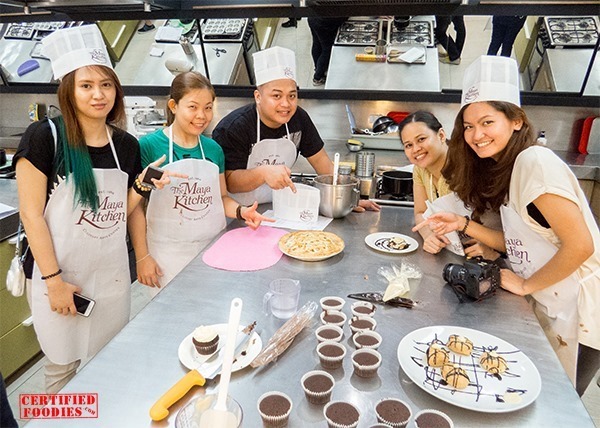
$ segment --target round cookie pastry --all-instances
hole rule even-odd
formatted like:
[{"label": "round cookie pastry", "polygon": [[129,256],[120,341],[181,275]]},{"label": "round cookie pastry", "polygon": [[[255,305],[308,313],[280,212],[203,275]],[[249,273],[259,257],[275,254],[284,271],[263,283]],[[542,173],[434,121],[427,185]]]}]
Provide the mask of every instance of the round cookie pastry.
[{"label": "round cookie pastry", "polygon": [[429,347],[426,352],[427,365],[431,367],[441,367],[450,362],[449,352],[438,343],[432,343]]},{"label": "round cookie pastry", "polygon": [[457,364],[447,364],[442,367],[441,372],[443,378],[448,385],[456,389],[465,389],[469,384],[470,380],[466,371]]},{"label": "round cookie pastry", "polygon": [[505,359],[494,351],[490,351],[488,352],[484,352],[481,356],[479,362],[481,366],[485,370],[489,373],[494,375],[504,373],[508,369],[508,365]]},{"label": "round cookie pastry", "polygon": [[452,351],[459,354],[469,356],[473,349],[473,342],[466,337],[454,334],[449,336],[448,343],[447,341],[446,346]]},{"label": "round cookie pastry", "polygon": [[197,351],[201,355],[209,355],[214,353],[217,349],[219,341],[219,336],[216,330],[211,326],[200,326],[195,329],[192,337],[192,341]]}]

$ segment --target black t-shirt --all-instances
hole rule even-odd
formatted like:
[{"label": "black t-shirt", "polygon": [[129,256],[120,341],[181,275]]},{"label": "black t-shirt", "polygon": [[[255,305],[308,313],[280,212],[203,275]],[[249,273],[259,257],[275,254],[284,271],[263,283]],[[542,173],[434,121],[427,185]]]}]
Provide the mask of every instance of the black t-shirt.
[{"label": "black t-shirt", "polygon": [[[47,200],[54,185],[58,180],[58,175],[64,178],[64,169],[53,176],[53,164],[55,157],[55,144],[47,119],[33,123],[29,126],[22,137],[18,148],[12,162],[15,166],[20,158],[24,158],[31,162],[38,170],[48,177]],[[120,129],[112,127],[112,139],[122,172],[128,173],[128,188],[132,186],[137,175],[142,171],[139,145],[135,137]],[[117,167],[109,144],[102,147],[88,147],[93,167],[99,169],[112,169]],[[24,264],[24,269],[27,277],[30,278],[33,267],[33,258],[31,252],[28,252]],[[57,146],[58,150],[63,150],[59,140]]]},{"label": "black t-shirt", "polygon": [[[52,177],[55,154],[55,144],[48,121],[44,119],[29,126],[22,137],[19,146],[13,159],[14,166],[20,158],[26,158],[41,172],[48,177],[48,195],[54,182],[57,182],[57,176]],[[136,176],[142,171],[139,145],[135,137],[118,128],[111,127],[112,131],[112,139],[122,172],[128,173],[128,187],[132,186]],[[112,169],[117,167],[109,144],[102,147],[87,147],[94,168],[101,169]],[[62,150],[62,145],[59,141],[57,149]],[[64,179],[64,171],[58,172]]]},{"label": "black t-shirt", "polygon": [[[252,103],[234,110],[222,119],[213,130],[212,137],[223,149],[225,156],[225,170],[246,169],[248,158],[257,139],[256,126],[257,116],[256,105]],[[311,119],[306,111],[298,107],[295,113],[287,124],[292,142],[296,145],[296,152],[307,158],[316,154],[324,147],[324,143]],[[260,127],[260,139],[277,139],[287,136],[286,126],[283,125],[275,129],[268,127],[261,120]]]}]

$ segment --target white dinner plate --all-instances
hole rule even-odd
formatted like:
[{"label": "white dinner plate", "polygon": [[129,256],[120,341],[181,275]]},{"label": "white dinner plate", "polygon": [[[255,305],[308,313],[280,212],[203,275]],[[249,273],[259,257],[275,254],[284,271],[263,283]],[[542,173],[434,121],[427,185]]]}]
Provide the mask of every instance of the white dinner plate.
[{"label": "white dinner plate", "polygon": [[[373,233],[365,237],[365,242],[369,247],[382,252],[393,254],[399,254],[408,253],[416,250],[419,246],[418,242],[414,239],[408,236],[402,234],[390,232],[376,232],[378,233]],[[405,240],[409,245],[406,249],[399,250],[390,247],[389,244],[392,238],[400,238]]]},{"label": "white dinner plate", "polygon": [[[451,326],[432,326],[416,330],[406,335],[398,345],[397,355],[401,367],[414,383],[435,397],[459,407],[481,412],[499,413],[515,411],[531,404],[538,396],[541,390],[541,380],[538,370],[529,358],[521,351],[509,343],[495,336],[473,329]],[[446,384],[441,377],[440,368],[428,367],[425,355],[430,344],[435,341],[441,341],[444,345],[451,334],[457,334],[472,340],[474,347],[471,356],[462,356],[450,351],[450,359],[467,371],[470,381],[469,385],[464,390],[458,390]],[[482,352],[494,350],[508,362],[508,370],[498,377],[489,374],[478,364]]]},{"label": "white dinner plate", "polygon": [[[178,350],[178,355],[181,362],[184,366],[191,370],[196,368],[210,358],[212,355],[200,355],[197,351],[192,341],[193,331],[181,341]],[[232,367],[232,372],[237,371],[249,365],[260,352],[262,349],[262,341],[259,335],[253,330],[245,352],[235,357]],[[227,323],[211,325],[219,335],[219,352],[222,352],[227,339]],[[246,327],[240,324],[239,330],[240,332]]]}]

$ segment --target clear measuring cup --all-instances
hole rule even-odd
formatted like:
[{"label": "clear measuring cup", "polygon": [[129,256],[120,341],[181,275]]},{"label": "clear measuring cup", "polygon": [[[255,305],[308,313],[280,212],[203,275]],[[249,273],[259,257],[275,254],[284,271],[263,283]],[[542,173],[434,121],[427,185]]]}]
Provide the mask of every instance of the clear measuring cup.
[{"label": "clear measuring cup", "polygon": [[269,291],[263,296],[263,310],[266,315],[272,314],[274,316],[281,319],[290,319],[297,310],[297,309],[301,287],[299,280],[289,279],[274,279],[269,285]]}]

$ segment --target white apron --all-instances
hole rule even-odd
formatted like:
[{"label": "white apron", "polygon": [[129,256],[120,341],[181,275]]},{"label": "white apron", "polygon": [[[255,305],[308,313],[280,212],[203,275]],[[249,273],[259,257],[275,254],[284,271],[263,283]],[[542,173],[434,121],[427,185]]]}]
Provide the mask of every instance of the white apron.
[{"label": "white apron", "polygon": [[[260,136],[260,118],[257,110],[257,139],[255,144],[252,148],[247,163],[247,169],[252,169],[265,164],[272,165],[285,165],[291,168],[295,163],[297,156],[297,152],[295,144],[291,141],[287,124],[285,124],[286,128],[287,136],[277,139],[266,139],[261,141]],[[257,201],[260,203],[272,202],[272,189],[265,183],[252,191],[232,194],[229,195],[242,205],[250,205]]]},{"label": "white apron", "polygon": [[[146,213],[148,250],[163,272],[163,276],[159,280],[162,288],[166,285],[227,225],[221,195],[218,165],[206,160],[199,136],[198,143],[204,159],[184,159],[173,162],[173,148],[172,127],[169,127],[169,171],[187,174],[189,179],[171,178],[171,184],[163,190],[152,192]],[[154,297],[161,289],[159,288],[149,288],[150,294]]]},{"label": "white apron", "polygon": [[32,275],[32,311],[35,330],[42,349],[48,358],[55,364],[65,364],[93,356],[110,340],[117,334],[128,321],[130,310],[130,279],[126,241],[126,228],[128,177],[120,168],[112,140],[109,133],[109,143],[118,169],[93,169],[99,200],[99,208],[97,213],[79,205],[74,208],[74,184],[72,179],[62,181],[53,191],[44,212],[44,217],[50,232],[58,264],[62,271],[62,280],[82,287],[81,294],[97,302],[89,317],[60,315],[51,310],[47,295],[47,287],[36,263]]},{"label": "white apron", "polygon": [[[575,383],[576,375],[578,344],[578,316],[583,315],[578,313],[578,306],[580,287],[578,273],[574,272],[571,276],[549,287],[530,294],[535,299],[534,310],[546,335],[572,382]],[[558,251],[557,247],[543,237],[532,231],[514,209],[506,206],[501,206],[501,214],[506,244],[506,249],[513,271],[518,275],[526,279],[547,263],[554,255]]]}]

